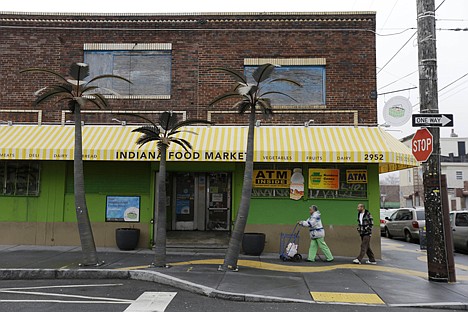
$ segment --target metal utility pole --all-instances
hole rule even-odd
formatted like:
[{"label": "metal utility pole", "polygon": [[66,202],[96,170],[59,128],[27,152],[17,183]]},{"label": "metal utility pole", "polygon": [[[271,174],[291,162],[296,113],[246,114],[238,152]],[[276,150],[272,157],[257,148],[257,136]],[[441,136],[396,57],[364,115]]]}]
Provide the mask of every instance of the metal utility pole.
[{"label": "metal utility pole", "polygon": [[[430,127],[429,130],[433,137],[433,152],[423,166],[424,201],[426,224],[427,253],[428,267],[428,277],[430,281],[447,282],[455,282],[455,273],[449,269],[449,262],[453,263],[453,252],[451,262],[448,258],[448,252],[453,246],[447,246],[447,241],[446,237],[450,234],[449,229],[445,227],[441,201],[441,181],[440,158],[440,132],[439,127]],[[434,0],[417,0],[417,19],[419,74],[420,104],[421,113],[438,113],[437,61],[436,56],[435,7]]]}]

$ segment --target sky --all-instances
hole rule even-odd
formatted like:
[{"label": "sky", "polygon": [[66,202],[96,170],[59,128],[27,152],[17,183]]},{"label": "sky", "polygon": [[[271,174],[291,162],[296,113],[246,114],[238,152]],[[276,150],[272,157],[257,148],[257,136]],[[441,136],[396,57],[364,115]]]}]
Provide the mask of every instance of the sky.
[{"label": "sky", "polygon": [[[290,0],[286,1],[242,0],[231,1],[213,0],[177,0],[163,1],[135,0],[131,1],[99,0],[62,1],[54,0],[0,0],[0,11],[19,12],[70,12],[93,13],[182,13],[205,12],[307,12],[338,11],[375,11],[377,15],[376,39],[377,45],[377,66],[378,120],[379,124],[387,124],[388,117],[383,114],[384,108],[396,101],[395,97],[403,97],[404,102],[408,102],[413,114],[419,114],[419,86],[417,38],[415,34],[417,26],[416,12],[417,0]],[[441,127],[441,137],[449,137],[452,131],[460,137],[468,137],[468,62],[466,57],[468,53],[468,0],[435,0],[436,14],[437,70],[439,95],[438,100],[439,114],[454,114],[454,127]],[[399,139],[411,135],[420,128],[412,127],[411,117],[407,123],[396,126],[385,127],[393,136]]]}]

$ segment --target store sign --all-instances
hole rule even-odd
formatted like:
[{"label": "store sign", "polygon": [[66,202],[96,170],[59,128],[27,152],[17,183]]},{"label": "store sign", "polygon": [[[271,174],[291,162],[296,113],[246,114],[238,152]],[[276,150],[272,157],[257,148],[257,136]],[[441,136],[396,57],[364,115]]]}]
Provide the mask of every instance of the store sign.
[{"label": "store sign", "polygon": [[346,181],[348,184],[352,184],[363,183],[363,184],[367,183],[367,170],[346,170]]},{"label": "store sign", "polygon": [[289,188],[290,184],[291,172],[290,170],[254,170],[253,177],[253,188]]},{"label": "store sign", "polygon": [[339,169],[331,169],[315,168],[311,168],[308,173],[309,179],[309,189],[335,190],[339,190]]}]

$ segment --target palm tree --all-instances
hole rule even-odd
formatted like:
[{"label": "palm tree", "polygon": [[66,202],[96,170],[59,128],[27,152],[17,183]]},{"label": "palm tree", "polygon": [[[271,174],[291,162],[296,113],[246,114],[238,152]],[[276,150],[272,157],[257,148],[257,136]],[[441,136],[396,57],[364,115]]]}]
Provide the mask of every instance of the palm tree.
[{"label": "palm tree", "polygon": [[[60,74],[48,69],[34,68],[22,70],[21,73],[30,72],[41,72],[53,75],[60,83],[51,85],[41,89],[34,94],[38,97],[34,100],[36,105],[54,99],[56,103],[64,101],[68,101],[69,108],[74,113],[75,129],[74,168],[74,185],[75,207],[80,238],[83,255],[83,265],[100,265],[97,254],[85,197],[84,176],[82,154],[82,136],[81,109],[85,104],[90,103],[101,109],[108,107],[108,102],[106,98],[98,92],[98,86],[90,85],[95,81],[106,78],[114,78],[123,80],[130,83],[130,81],[122,77],[114,75],[103,75],[97,76],[87,82],[84,80],[89,74],[89,66],[84,63],[75,63],[71,65],[69,73],[72,79],[68,79]],[[115,94],[111,89],[110,91]]]},{"label": "palm tree", "polygon": [[249,110],[249,123],[247,143],[246,160],[244,172],[243,185],[241,199],[234,227],[223,263],[218,270],[223,271],[229,270],[238,271],[237,265],[246,224],[249,212],[252,187],[254,144],[254,134],[256,113],[258,107],[266,117],[274,113],[271,105],[271,101],[268,97],[269,95],[278,94],[289,98],[295,101],[292,97],[282,92],[276,91],[262,91],[263,87],[272,83],[279,82],[285,82],[300,87],[302,86],[293,80],[282,78],[270,79],[276,65],[269,64],[265,64],[258,67],[251,76],[256,83],[249,83],[245,75],[237,71],[223,68],[219,68],[213,69],[227,73],[237,82],[233,91],[222,95],[216,98],[209,104],[210,106],[227,99],[236,98],[241,99],[233,105],[241,115]]},{"label": "palm tree", "polygon": [[192,149],[192,145],[186,139],[176,137],[177,133],[185,132],[195,134],[195,132],[181,129],[182,127],[189,126],[196,124],[207,124],[212,125],[213,123],[205,120],[191,119],[179,122],[176,114],[171,111],[166,111],[160,115],[159,122],[159,128],[156,123],[142,116],[130,114],[125,114],[136,116],[149,122],[151,126],[145,126],[132,130],[132,132],[138,132],[143,134],[136,142],[140,147],[151,141],[157,141],[157,146],[160,157],[158,179],[159,183],[158,188],[158,204],[154,214],[156,220],[154,232],[154,243],[155,253],[153,265],[157,267],[167,267],[166,260],[166,160],[167,150],[172,142],[180,146],[187,152]]}]

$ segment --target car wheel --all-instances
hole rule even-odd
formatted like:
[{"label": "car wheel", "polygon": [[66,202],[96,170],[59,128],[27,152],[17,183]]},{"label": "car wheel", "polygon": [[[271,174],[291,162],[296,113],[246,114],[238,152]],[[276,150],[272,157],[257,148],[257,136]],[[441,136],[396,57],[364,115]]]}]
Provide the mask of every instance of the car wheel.
[{"label": "car wheel", "polygon": [[410,232],[406,230],[405,233],[404,237],[406,242],[413,242],[413,239]]},{"label": "car wheel", "polygon": [[385,228],[385,236],[388,238],[392,238],[393,237],[390,233],[388,229],[389,228]]}]

